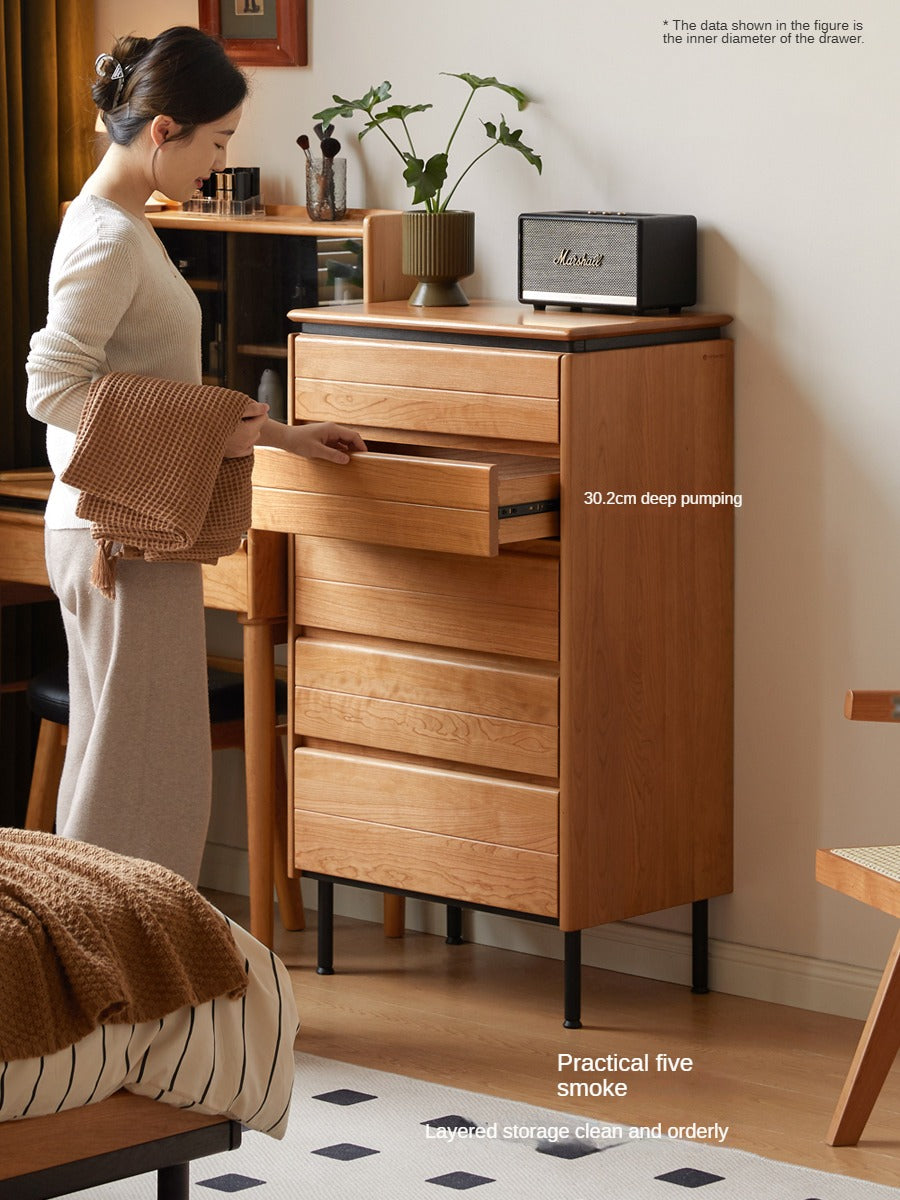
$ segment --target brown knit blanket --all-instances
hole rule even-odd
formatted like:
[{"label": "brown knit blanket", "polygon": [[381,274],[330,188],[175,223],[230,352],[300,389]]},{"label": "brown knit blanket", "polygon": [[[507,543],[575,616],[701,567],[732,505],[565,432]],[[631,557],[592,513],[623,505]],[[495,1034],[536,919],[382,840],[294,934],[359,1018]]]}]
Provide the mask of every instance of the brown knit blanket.
[{"label": "brown knit blanket", "polygon": [[92,535],[99,545],[93,580],[107,596],[114,597],[114,558],[142,557],[148,560],[189,560],[211,563],[235,550],[250,524],[252,455],[223,460],[224,444],[242,417],[248,396],[230,389],[113,372],[100,377],[91,385],[78,430],[73,455],[61,478],[81,492],[76,513],[92,523]]},{"label": "brown knit blanket", "polygon": [[242,996],[248,984],[243,962],[226,922],[183,878],[158,865],[46,833],[0,828],[0,1060],[34,1057],[58,1051],[105,1023],[133,1023],[159,1018],[183,1006],[200,1004],[218,995]]}]

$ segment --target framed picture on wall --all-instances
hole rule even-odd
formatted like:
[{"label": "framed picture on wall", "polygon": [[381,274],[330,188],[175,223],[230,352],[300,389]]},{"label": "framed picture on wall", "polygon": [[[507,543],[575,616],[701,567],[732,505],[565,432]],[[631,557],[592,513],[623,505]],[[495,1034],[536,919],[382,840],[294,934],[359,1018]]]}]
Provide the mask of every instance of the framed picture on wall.
[{"label": "framed picture on wall", "polygon": [[202,30],[222,38],[229,55],[239,64],[255,66],[300,66],[308,64],[306,0],[199,0],[199,25]]}]

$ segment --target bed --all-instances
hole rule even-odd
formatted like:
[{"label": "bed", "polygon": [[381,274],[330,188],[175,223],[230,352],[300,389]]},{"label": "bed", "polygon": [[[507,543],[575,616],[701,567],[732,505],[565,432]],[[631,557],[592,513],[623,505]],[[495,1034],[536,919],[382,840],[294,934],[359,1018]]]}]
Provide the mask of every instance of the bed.
[{"label": "bed", "polygon": [[[177,1200],[187,1196],[187,1160],[239,1145],[241,1124],[275,1137],[282,1137],[288,1118],[297,1017],[289,977],[277,956],[212,907],[181,880],[160,868],[49,835],[0,830],[0,1046],[0,1200],[27,1200],[60,1195],[93,1184],[155,1169],[160,1171],[160,1197]],[[55,926],[57,907],[48,915],[45,876],[48,862],[66,883],[64,934],[75,930],[87,944],[89,969],[80,986],[77,961],[60,985],[43,965],[50,982],[29,983],[29,959],[35,944],[66,942]],[[154,964],[149,1007],[120,976],[129,965],[126,952],[110,971],[106,946],[99,952],[98,927],[130,945],[131,954]],[[141,889],[149,878],[157,890],[124,919],[123,881],[138,877]],[[111,870],[110,898],[85,920],[85,909],[99,884],[83,864]],[[172,894],[189,905],[191,925],[184,937],[176,937]],[[23,907],[34,850],[39,853],[37,898]],[[215,960],[219,945],[218,938],[235,961],[213,969],[199,959]],[[2,994],[10,976],[16,976],[18,1005]],[[194,1000],[170,1009],[171,997],[186,991]],[[96,1002],[103,1018],[99,1023],[83,1011]],[[44,1050],[40,1053],[9,1054],[10,1046]],[[93,1026],[81,1036],[69,1037],[87,1019]],[[98,993],[97,979],[114,989]],[[183,969],[184,979],[169,983]],[[49,1012],[55,1028],[47,1030]]]}]

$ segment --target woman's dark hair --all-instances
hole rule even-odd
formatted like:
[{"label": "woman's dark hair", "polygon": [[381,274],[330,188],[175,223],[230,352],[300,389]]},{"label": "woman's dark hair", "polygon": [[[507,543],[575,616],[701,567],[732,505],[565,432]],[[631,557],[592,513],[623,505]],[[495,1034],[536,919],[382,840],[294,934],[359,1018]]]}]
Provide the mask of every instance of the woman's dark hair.
[{"label": "woman's dark hair", "polygon": [[92,94],[112,142],[128,146],[154,116],[166,114],[183,127],[177,137],[189,137],[197,125],[210,123],[239,106],[245,99],[248,88],[245,74],[230,60],[219,40],[191,26],[180,26],[166,30],[153,39],[130,36],[119,39],[109,54],[100,55],[96,61],[97,78],[92,87]]}]

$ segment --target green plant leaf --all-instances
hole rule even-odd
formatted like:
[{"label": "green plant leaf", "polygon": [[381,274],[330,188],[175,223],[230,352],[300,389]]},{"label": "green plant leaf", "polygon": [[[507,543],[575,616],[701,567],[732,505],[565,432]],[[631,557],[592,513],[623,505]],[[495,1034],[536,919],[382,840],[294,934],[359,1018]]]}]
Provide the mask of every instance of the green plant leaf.
[{"label": "green plant leaf", "polygon": [[355,100],[348,100],[334,93],[332,97],[336,104],[312,115],[313,119],[319,121],[324,125],[331,123],[335,117],[340,116],[346,118],[352,117],[355,112],[363,112],[370,115],[375,105],[389,99],[391,85],[389,81],[385,81],[379,85],[370,87],[363,97]]},{"label": "green plant leaf", "polygon": [[410,155],[405,155],[406,167],[403,174],[407,185],[414,189],[413,203],[426,202],[436,195],[446,179],[448,159],[446,154],[440,153],[429,158],[427,162]]},{"label": "green plant leaf", "polygon": [[376,115],[374,119],[379,122],[391,119],[405,120],[411,113],[426,111],[434,106],[428,103],[408,106],[396,104],[390,106],[380,113]]},{"label": "green plant leaf", "polygon": [[360,139],[367,133],[390,120],[398,120],[402,122],[411,114],[424,111],[434,106],[430,104],[422,104],[407,106],[395,104],[377,114],[371,113],[371,118],[366,124],[363,130],[359,135]]},{"label": "green plant leaf", "polygon": [[499,144],[516,150],[525,157],[527,161],[537,169],[538,173],[542,173],[542,160],[533,150],[521,141],[522,129],[511,131],[503,116],[501,114],[499,129],[492,122],[482,121],[484,128],[489,139]]},{"label": "green plant leaf", "polygon": [[506,93],[516,100],[517,106],[519,111],[523,110],[529,102],[529,98],[518,87],[500,82],[494,77],[479,77],[469,73],[461,73],[441,72],[443,74],[463,80],[474,90],[489,87],[498,89]]}]

